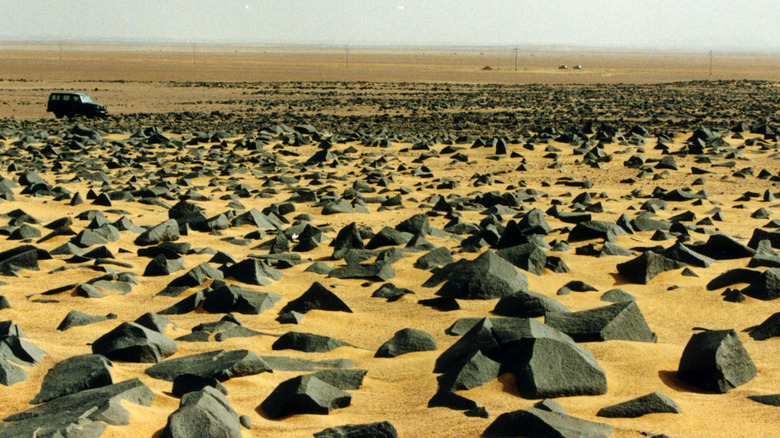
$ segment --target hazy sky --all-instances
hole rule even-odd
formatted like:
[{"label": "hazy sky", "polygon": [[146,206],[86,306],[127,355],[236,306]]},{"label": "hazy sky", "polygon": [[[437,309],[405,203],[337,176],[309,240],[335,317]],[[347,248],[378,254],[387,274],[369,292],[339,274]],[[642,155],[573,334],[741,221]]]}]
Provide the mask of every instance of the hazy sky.
[{"label": "hazy sky", "polygon": [[780,50],[780,2],[775,0],[378,0],[0,0],[0,40],[90,40],[150,41],[191,43],[222,42],[256,44],[441,45],[556,45],[598,47],[621,47]]}]

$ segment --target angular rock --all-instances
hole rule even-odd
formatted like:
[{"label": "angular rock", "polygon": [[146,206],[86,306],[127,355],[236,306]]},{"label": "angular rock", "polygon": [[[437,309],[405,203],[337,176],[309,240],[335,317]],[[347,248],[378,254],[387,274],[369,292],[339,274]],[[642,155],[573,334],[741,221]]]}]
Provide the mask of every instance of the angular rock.
[{"label": "angular rock", "polygon": [[119,361],[149,363],[155,363],[171,355],[177,351],[176,342],[155,331],[150,330],[136,323],[124,322],[114,329],[97,339],[92,345],[93,354],[100,354],[110,359]]},{"label": "angular rock", "polygon": [[483,432],[482,437],[540,437],[563,438],[606,438],[613,434],[614,430],[610,425],[588,421],[557,412],[549,411],[536,408],[525,409],[502,414]]},{"label": "angular rock", "polygon": [[438,247],[418,258],[414,265],[414,268],[426,270],[447,265],[454,262],[454,261],[450,252],[446,247]]},{"label": "angular rock", "polygon": [[287,332],[276,340],[272,345],[272,350],[282,350],[289,349],[307,352],[327,352],[343,346],[352,346],[347,343],[334,338],[310,333],[294,332]]},{"label": "angular rock", "polygon": [[545,324],[557,329],[570,336],[577,342],[595,342],[611,340],[623,340],[652,343],[656,341],[656,336],[649,328],[635,301],[624,303],[618,303],[607,306],[578,312],[566,313],[546,313],[545,318]]},{"label": "angular rock", "polygon": [[364,424],[351,424],[329,428],[314,434],[314,438],[398,438],[397,430],[390,422],[380,422]]},{"label": "angular rock", "polygon": [[565,306],[554,299],[533,291],[520,290],[512,294],[499,299],[492,312],[497,315],[510,317],[531,318],[543,316],[551,312],[565,313],[570,312]]},{"label": "angular rock", "polygon": [[752,360],[737,336],[735,330],[706,330],[693,335],[687,344],[682,354],[679,365],[677,375],[680,380],[709,392],[724,393],[748,382],[756,375],[757,371]]},{"label": "angular rock", "polygon": [[281,312],[286,312],[293,311],[304,314],[311,310],[338,311],[352,313],[350,307],[345,303],[333,292],[319,282],[314,282],[301,296],[289,302],[282,308]]},{"label": "angular rock", "polygon": [[546,254],[543,248],[539,247],[534,243],[527,243],[500,249],[495,253],[505,259],[517,267],[537,275],[541,275],[546,265]]},{"label": "angular rock", "polygon": [[270,292],[259,292],[247,290],[237,286],[222,285],[204,293],[203,309],[208,312],[213,313],[229,313],[234,312],[244,314],[260,314],[273,307],[276,302],[281,299],[281,296]]},{"label": "angular rock", "polygon": [[185,394],[181,399],[180,407],[168,417],[167,423],[159,438],[187,438],[199,436],[221,438],[242,438],[238,415],[232,408],[223,394],[211,387],[206,387],[201,390]]},{"label": "angular rock", "polygon": [[746,330],[752,338],[758,341],[765,340],[774,337],[780,337],[780,311],[772,315],[763,322],[757,326],[751,327]]},{"label": "angular rock", "polygon": [[113,381],[110,369],[112,363],[106,358],[100,355],[81,355],[68,358],[54,365],[46,374],[39,392],[30,403],[35,404],[47,402],[56,398],[91,389],[112,385]]},{"label": "angular rock", "polygon": [[671,399],[657,392],[655,392],[621,403],[603,408],[598,411],[597,416],[612,418],[634,418],[653,413],[681,413],[680,407]]},{"label": "angular rock", "polygon": [[64,331],[72,327],[91,324],[107,320],[108,318],[104,316],[94,316],[75,310],[71,310],[66,316],[60,324],[58,325],[57,330]]},{"label": "angular rock", "polygon": [[723,234],[712,234],[705,244],[688,246],[689,249],[693,251],[716,260],[728,260],[753,257],[756,253],[754,249],[740,243],[731,237]]},{"label": "angular rock", "polygon": [[213,377],[220,381],[225,381],[231,378],[259,374],[265,372],[271,372],[271,367],[262,358],[252,351],[244,350],[227,351],[223,350],[218,350],[162,361],[147,369],[145,373],[151,377],[168,381],[172,381],[177,377],[184,374],[191,374],[203,377]]},{"label": "angular rock", "polygon": [[137,237],[134,242],[137,246],[149,246],[158,244],[162,242],[179,240],[180,236],[178,223],[174,219],[170,219],[149,229]]},{"label": "angular rock", "polygon": [[429,334],[423,331],[409,328],[405,328],[396,332],[393,337],[382,345],[376,352],[375,357],[385,357],[390,358],[413,352],[422,351],[429,351],[436,350],[438,346],[433,337]]},{"label": "angular rock", "polygon": [[477,350],[458,364],[450,368],[443,374],[437,378],[439,383],[439,391],[452,392],[459,390],[468,390],[482,385],[494,379],[498,378],[501,372],[501,364],[483,355],[481,351]]},{"label": "angular rock", "polygon": [[296,414],[307,414],[326,415],[335,409],[347,407],[351,402],[351,395],[310,375],[306,376],[300,376],[286,381],[277,386],[271,394],[261,403],[260,407],[269,418],[276,420]]},{"label": "angular rock", "polygon": [[436,294],[440,296],[459,299],[485,299],[500,298],[521,290],[527,290],[527,278],[509,262],[499,256],[494,252],[489,250],[472,261],[462,260],[444,267],[447,272],[446,281]]},{"label": "angular rock", "polygon": [[280,280],[282,275],[280,271],[272,268],[262,261],[253,258],[249,258],[238,263],[222,268],[225,277],[231,277],[238,281],[248,284],[265,286],[271,284],[271,280]]},{"label": "angular rock", "polygon": [[646,284],[660,273],[667,271],[686,267],[684,263],[667,258],[652,251],[647,251],[635,259],[617,265],[618,272],[629,281],[639,284]]},{"label": "angular rock", "polygon": [[29,410],[6,417],[0,425],[0,436],[15,437],[69,437],[74,436],[91,438],[100,436],[105,429],[107,424],[120,426],[129,424],[130,414],[121,404],[121,400],[149,407],[155,398],[154,393],[137,378],[108,386],[83,391],[57,398],[45,404],[37,406]]},{"label": "angular rock", "polygon": [[336,268],[328,272],[328,276],[334,278],[345,279],[356,278],[374,281],[386,281],[395,277],[395,271],[389,263],[378,262],[371,264],[348,264],[346,267]]}]

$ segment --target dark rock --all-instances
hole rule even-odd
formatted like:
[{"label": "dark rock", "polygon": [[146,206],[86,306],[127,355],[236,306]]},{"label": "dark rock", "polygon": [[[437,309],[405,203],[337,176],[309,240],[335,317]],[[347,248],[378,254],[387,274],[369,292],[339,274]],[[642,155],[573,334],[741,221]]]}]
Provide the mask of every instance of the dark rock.
[{"label": "dark rock", "polygon": [[693,335],[687,344],[682,354],[679,365],[677,375],[680,380],[709,392],[724,393],[751,380],[757,373],[754,363],[743,346],[734,330],[707,330]]},{"label": "dark rock", "polygon": [[440,247],[435,249],[434,249],[418,258],[414,265],[415,268],[426,270],[447,265],[454,262],[454,261],[450,252],[446,247]]},{"label": "dark rock", "polygon": [[449,311],[460,310],[461,308],[457,301],[453,298],[447,297],[437,297],[435,298],[419,300],[418,304],[433,308],[442,311]]},{"label": "dark rock", "polygon": [[165,289],[157,295],[170,296],[174,297],[179,295],[187,289],[201,285],[208,279],[217,280],[221,280],[225,277],[222,272],[214,268],[207,263],[202,263],[186,273],[168,283]]},{"label": "dark rock", "polygon": [[103,321],[109,319],[103,316],[94,316],[75,310],[71,310],[66,316],[60,324],[58,325],[57,330],[64,331],[72,327],[91,324]]},{"label": "dark rock", "polygon": [[327,415],[334,409],[347,407],[351,402],[351,395],[310,375],[296,377],[281,383],[274,390],[259,406],[269,418],[276,420],[296,414],[308,414]]},{"label": "dark rock", "polygon": [[517,389],[522,397],[532,399],[584,395],[599,395],[607,392],[606,374],[589,351],[570,341],[545,337],[540,337],[523,340],[507,350],[501,363],[508,363],[516,377]]},{"label": "dark rock", "polygon": [[611,436],[614,430],[610,425],[588,421],[556,412],[533,408],[501,414],[483,433],[482,437],[543,437],[566,438],[605,438]]},{"label": "dark rock", "polygon": [[462,260],[446,266],[446,281],[436,294],[445,297],[461,299],[485,299],[500,298],[521,290],[527,290],[527,278],[511,264],[489,249],[488,251],[472,261]]},{"label": "dark rock", "polygon": [[492,312],[497,315],[512,317],[530,318],[543,316],[551,312],[566,313],[570,311],[565,306],[554,299],[533,291],[520,290],[499,300]]},{"label": "dark rock", "polygon": [[207,386],[201,390],[187,393],[182,397],[179,408],[168,417],[167,423],[159,438],[188,438],[198,436],[228,438],[242,438],[238,415],[232,408],[224,395],[215,389]]},{"label": "dark rock", "polygon": [[381,422],[364,424],[352,424],[334,427],[329,428],[314,434],[314,438],[397,438],[398,434],[395,428],[391,423],[385,421]]},{"label": "dark rock", "polygon": [[408,289],[404,288],[399,288],[394,285],[390,283],[385,283],[372,294],[372,297],[379,298],[384,298],[391,302],[396,301],[404,295],[409,294],[413,294],[414,292]]},{"label": "dark rock", "polygon": [[413,234],[401,231],[389,227],[385,227],[373,237],[370,240],[364,247],[369,250],[387,246],[402,245],[407,244],[412,239]]},{"label": "dark rock", "polygon": [[311,375],[322,381],[342,390],[359,390],[362,386],[363,380],[368,370],[360,369],[327,369],[319,371]]},{"label": "dark rock", "polygon": [[[130,413],[120,404],[120,400],[149,407],[155,398],[154,393],[137,378],[111,385],[82,391],[57,398],[45,404],[37,406],[29,410],[6,417],[0,425],[0,436],[9,437],[50,437],[61,436],[66,437],[75,436],[88,438],[99,437],[106,428],[106,424],[119,426],[129,424]],[[79,435],[72,435],[75,430]]]},{"label": "dark rock", "polygon": [[341,229],[333,241],[334,251],[332,255],[333,259],[338,260],[343,258],[349,250],[356,249],[364,249],[364,244],[362,238],[357,228],[357,224],[353,222]]},{"label": "dark rock", "polygon": [[672,246],[658,253],[659,254],[670,259],[675,260],[693,266],[706,268],[716,261],[715,260],[692,250],[688,247],[678,242]]},{"label": "dark rock", "polygon": [[616,303],[623,303],[637,300],[636,297],[629,293],[620,289],[611,289],[603,294],[600,299],[604,301]]},{"label": "dark rock", "polygon": [[271,280],[280,280],[282,275],[280,271],[272,268],[262,261],[253,258],[249,258],[238,263],[222,268],[225,277],[231,277],[238,281],[248,284],[265,286],[271,284]]},{"label": "dark rock", "polygon": [[286,312],[293,311],[304,314],[311,310],[338,311],[352,313],[350,307],[345,303],[333,292],[318,282],[314,282],[301,296],[289,302],[282,308],[281,312]]},{"label": "dark rock", "polygon": [[357,278],[375,281],[386,281],[395,277],[395,271],[389,263],[374,263],[372,264],[348,264],[347,266],[331,270],[328,274],[329,277],[343,279]]},{"label": "dark rock", "polygon": [[115,360],[129,362],[156,363],[169,356],[177,351],[176,342],[164,336],[158,332],[152,331],[136,323],[124,322],[114,329],[97,339],[92,345],[93,354],[100,354],[110,359]]},{"label": "dark rock", "polygon": [[149,246],[158,244],[167,241],[174,241],[180,239],[179,227],[176,220],[171,219],[149,229],[137,237],[134,242],[137,246]]},{"label": "dark rock", "polygon": [[771,395],[752,395],[748,396],[748,398],[759,403],[771,406],[775,406],[780,407],[780,394],[773,394]]},{"label": "dark rock", "polygon": [[475,409],[479,407],[476,402],[453,392],[443,391],[439,391],[429,400],[428,405],[429,408],[436,407],[446,407],[455,410],[466,410]]},{"label": "dark rock", "polygon": [[259,356],[254,352],[246,350],[236,350],[232,351],[218,350],[209,352],[196,354],[162,361],[147,369],[145,373],[153,378],[172,381],[177,377],[184,374],[191,374],[203,377],[213,377],[220,381],[225,381],[231,378],[257,374],[271,371],[271,367]]},{"label": "dark rock", "polygon": [[174,272],[184,269],[184,258],[172,260],[167,259],[163,254],[159,254],[148,263],[144,271],[143,276],[162,276],[169,275]]},{"label": "dark rock", "polygon": [[227,389],[215,378],[210,376],[206,377],[190,374],[182,374],[174,378],[171,394],[176,397],[180,398],[184,395],[191,392],[199,391],[208,386],[218,390],[227,396]]},{"label": "dark rock", "polygon": [[171,306],[156,313],[163,315],[185,314],[196,310],[202,304],[204,297],[203,291],[199,291],[183,299]]},{"label": "dark rock", "polygon": [[56,364],[49,370],[44,378],[40,391],[30,403],[35,404],[47,402],[56,398],[76,393],[82,391],[112,385],[113,381],[110,371],[112,364],[108,359],[100,355],[81,355],[68,358]]},{"label": "dark rock", "polygon": [[273,307],[276,302],[281,299],[281,296],[273,293],[252,291],[236,286],[222,285],[204,293],[203,309],[208,312],[213,313],[228,313],[235,312],[243,314],[260,314]]},{"label": "dark rock", "polygon": [[613,418],[634,418],[653,413],[681,413],[680,407],[671,399],[657,392],[655,392],[618,404],[603,408],[598,411],[597,416]]},{"label": "dark rock", "polygon": [[439,387],[439,391],[452,392],[459,390],[468,390],[482,385],[500,376],[501,364],[483,355],[481,351],[477,350],[457,364],[446,370],[445,373],[438,377]]},{"label": "dark rock", "polygon": [[624,303],[619,303],[603,307],[570,313],[546,313],[545,318],[545,324],[557,329],[570,336],[577,342],[595,342],[611,340],[623,340],[643,342],[656,342],[656,336],[649,328],[635,301]]},{"label": "dark rock", "polygon": [[409,328],[405,328],[395,333],[393,337],[382,345],[375,354],[375,357],[394,357],[413,352],[422,351],[429,351],[436,350],[438,346],[433,337],[429,334],[423,331]]},{"label": "dark rock", "polygon": [[752,257],[756,254],[755,250],[738,242],[729,236],[722,234],[712,234],[705,244],[688,246],[688,249],[716,260],[727,260]]},{"label": "dark rock", "polygon": [[647,251],[635,259],[617,265],[618,272],[629,281],[639,284],[646,284],[660,273],[667,271],[686,267],[684,263],[667,258],[652,251]]},{"label": "dark rock", "polygon": [[315,334],[298,332],[287,332],[276,340],[272,345],[272,350],[282,350],[289,349],[307,352],[327,352],[343,346],[352,346],[345,342],[329,337]]},{"label": "dark rock", "polygon": [[533,243],[527,243],[500,249],[495,253],[505,259],[517,267],[537,275],[541,275],[546,265],[546,254],[544,249]]},{"label": "dark rock", "polygon": [[594,239],[603,239],[607,241],[614,241],[617,236],[625,235],[626,233],[621,227],[616,224],[600,221],[585,221],[581,222],[578,222],[569,234],[568,239],[569,242],[575,242]]},{"label": "dark rock", "polygon": [[177,327],[175,323],[165,316],[149,312],[147,312],[139,317],[134,321],[135,323],[164,335],[168,325],[172,325],[175,327]]},{"label": "dark rock", "polygon": [[751,327],[746,330],[753,339],[760,341],[775,337],[780,337],[780,311],[772,315],[763,322],[757,326]]},{"label": "dark rock", "polygon": [[406,232],[416,236],[427,236],[431,231],[431,227],[428,216],[421,213],[422,214],[417,214],[403,221],[396,226],[395,229],[402,232]]}]

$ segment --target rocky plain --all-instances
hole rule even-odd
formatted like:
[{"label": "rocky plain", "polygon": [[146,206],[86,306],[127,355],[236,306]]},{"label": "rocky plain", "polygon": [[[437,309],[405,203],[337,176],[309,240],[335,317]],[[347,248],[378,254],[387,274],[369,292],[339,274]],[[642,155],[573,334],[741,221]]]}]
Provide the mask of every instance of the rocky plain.
[{"label": "rocky plain", "polygon": [[[648,84],[510,84],[396,81],[149,81],[96,79],[87,75],[70,80],[15,77],[0,81],[0,274],[0,437],[155,437],[350,436],[773,437],[780,426],[780,199],[778,83],[758,80],[689,81]],[[87,92],[110,109],[106,119],[56,119],[41,113],[49,91],[64,88]]]}]

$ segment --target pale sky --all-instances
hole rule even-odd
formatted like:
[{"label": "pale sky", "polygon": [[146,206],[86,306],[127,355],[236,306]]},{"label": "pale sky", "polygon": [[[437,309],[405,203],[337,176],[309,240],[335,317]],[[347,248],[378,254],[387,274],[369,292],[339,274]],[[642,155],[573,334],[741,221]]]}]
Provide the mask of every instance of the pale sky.
[{"label": "pale sky", "polygon": [[568,46],[589,47],[754,50],[780,50],[780,2],[775,0],[416,0],[67,0],[0,0],[0,40],[31,41],[41,40],[208,43],[365,45],[475,45]]}]

